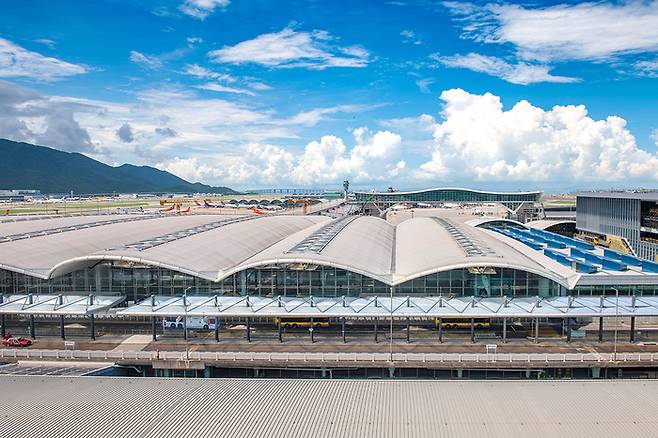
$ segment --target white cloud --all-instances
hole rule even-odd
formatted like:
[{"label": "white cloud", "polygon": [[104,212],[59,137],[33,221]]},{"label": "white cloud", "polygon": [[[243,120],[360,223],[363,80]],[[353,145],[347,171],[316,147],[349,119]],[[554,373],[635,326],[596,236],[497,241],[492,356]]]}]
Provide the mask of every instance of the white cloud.
[{"label": "white cloud", "polygon": [[273,68],[286,68],[301,67],[320,70],[330,67],[364,67],[368,64],[370,55],[368,51],[358,46],[351,46],[341,47],[331,43],[335,40],[328,32],[317,30],[311,32],[297,31],[290,28],[285,28],[279,32],[264,34],[250,40],[243,41],[233,46],[226,46],[221,49],[209,52],[209,55],[214,62],[237,64],[254,63]]},{"label": "white cloud", "polygon": [[527,85],[532,83],[545,82],[567,83],[578,82],[579,78],[551,75],[549,66],[541,65],[535,65],[522,62],[514,64],[510,64],[499,58],[473,53],[465,55],[441,56],[437,54],[431,55],[432,59],[447,67],[456,68],[465,68],[470,70],[495,76],[513,84]]},{"label": "white cloud", "polygon": [[230,0],[186,0],[179,6],[179,10],[185,14],[199,20],[203,20],[213,13],[218,8],[224,8],[230,4]]},{"label": "white cloud", "polygon": [[339,105],[332,107],[317,108],[307,111],[300,112],[286,120],[284,123],[292,125],[313,126],[325,119],[325,116],[338,113],[359,113],[371,110],[379,107],[382,105],[367,105],[354,104],[350,105]]},{"label": "white cloud", "polygon": [[335,183],[345,178],[358,182],[386,181],[391,178],[398,176],[405,166],[405,162],[400,159],[401,152],[401,136],[387,131],[379,131],[373,135],[365,128],[357,128],[352,132],[356,143],[354,147],[348,151],[342,139],[333,135],[323,136],[319,141],[314,141],[307,144],[292,173],[291,177],[292,181],[302,185],[309,185],[321,183]]},{"label": "white cloud", "polygon": [[246,85],[255,90],[260,91],[265,91],[270,90],[273,88],[272,87],[262,82],[250,80],[246,82]]},{"label": "white cloud", "polygon": [[209,159],[202,159],[198,157],[182,158],[178,157],[158,163],[157,167],[167,170],[187,179],[206,181],[219,181],[243,186],[287,184],[307,186],[318,184],[340,183],[345,177],[357,182],[388,181],[392,178],[396,178],[406,170],[406,162],[400,159],[401,149],[401,137],[385,130],[372,134],[365,128],[357,128],[353,133],[355,145],[349,150],[341,138],[331,135],[324,136],[318,141],[313,141],[307,144],[301,153],[296,155],[280,146],[258,143],[250,143],[243,147],[238,155],[219,155]]},{"label": "white cloud", "polygon": [[184,73],[191,76],[198,78],[205,79],[214,79],[223,81],[228,82],[235,82],[237,79],[229,74],[223,73],[219,73],[201,66],[197,64],[186,64],[185,67]]},{"label": "white cloud", "polygon": [[641,76],[654,77],[658,77],[658,59],[653,60],[648,60],[638,61],[633,64],[633,66],[635,73]]},{"label": "white cloud", "polygon": [[130,52],[129,60],[143,67],[150,69],[158,69],[162,67],[162,61],[158,57],[146,55],[140,52],[134,50]]},{"label": "white cloud", "polygon": [[416,176],[420,178],[487,181],[603,182],[657,181],[658,155],[639,149],[634,138],[627,128],[625,119],[610,115],[605,120],[595,120],[589,117],[584,106],[556,106],[549,110],[538,108],[523,99],[508,110],[504,110],[499,97],[488,93],[481,95],[471,94],[459,88],[442,92],[441,97],[444,104],[442,115],[444,120],[438,124],[434,133],[435,145],[431,160],[422,164]]},{"label": "white cloud", "polygon": [[36,80],[51,81],[89,72],[86,66],[69,63],[56,58],[44,56],[38,53],[27,50],[5,39],[0,38],[0,77],[11,78],[28,78]]},{"label": "white cloud", "polygon": [[419,45],[423,44],[423,41],[418,37],[414,31],[410,30],[404,30],[400,32],[400,36],[402,36],[403,37],[402,42],[408,44]]},{"label": "white cloud", "polygon": [[507,3],[492,3],[481,6],[472,3],[448,2],[444,3],[453,14],[460,17],[459,23],[463,26],[462,36],[486,43],[512,44],[521,58],[543,62],[573,60],[606,60],[629,53],[658,52],[658,0],[644,1],[633,0],[616,3],[598,2],[588,2],[577,4],[562,4],[544,7],[528,7]]},{"label": "white cloud", "polygon": [[430,93],[430,91],[429,86],[435,82],[435,79],[431,78],[426,78],[422,79],[419,79],[415,81],[415,82],[419,89],[422,93]]},{"label": "white cloud", "polygon": [[196,86],[196,88],[212,91],[225,93],[238,94],[243,94],[252,96],[256,96],[253,92],[245,89],[234,87],[230,87],[219,84],[213,82],[209,82]]}]

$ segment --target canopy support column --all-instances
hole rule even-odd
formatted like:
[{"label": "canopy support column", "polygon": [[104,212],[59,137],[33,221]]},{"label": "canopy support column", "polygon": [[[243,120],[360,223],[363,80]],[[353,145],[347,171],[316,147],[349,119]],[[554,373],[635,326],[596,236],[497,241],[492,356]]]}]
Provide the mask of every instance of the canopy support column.
[{"label": "canopy support column", "polygon": [[220,324],[221,324],[219,316],[216,316],[215,319],[215,327],[214,331],[215,341],[218,342],[219,342],[219,336]]},{"label": "canopy support column", "polygon": [[186,341],[188,341],[188,333],[187,322],[187,318],[186,315],[183,319],[183,323],[184,339]]},{"label": "canopy support column", "polygon": [[60,315],[60,337],[63,341],[64,340],[66,339],[65,334],[65,320],[64,315]]},{"label": "canopy support column", "polygon": [[378,343],[378,319],[376,316],[374,319],[374,339],[375,343]]},{"label": "canopy support column", "polygon": [[438,328],[439,343],[443,343],[443,326],[442,319],[444,318],[439,318],[438,321],[438,325],[437,330]]},{"label": "canopy support column", "polygon": [[90,316],[90,334],[91,340],[96,340],[95,318],[95,317],[94,313],[93,315],[92,313]]},{"label": "canopy support column", "polygon": [[599,317],[598,339],[598,342],[602,342],[603,341],[604,329],[604,321],[603,317]]},{"label": "canopy support column", "polygon": [[[31,340],[36,338],[35,333],[35,328],[34,315],[30,313],[29,318],[29,328],[30,336]],[[28,304],[33,304],[33,295],[30,293],[28,296]]]},{"label": "canopy support column", "polygon": [[251,342],[251,329],[250,322],[251,324],[250,318],[246,318],[246,337],[248,342]]},{"label": "canopy support column", "polygon": [[278,318],[277,319],[277,324],[278,338],[279,342],[283,343],[283,335],[282,328],[281,317],[280,317]]},{"label": "canopy support column", "polygon": [[410,320],[407,316],[406,321],[406,342],[409,343],[410,343]]},{"label": "canopy support column", "polygon": [[310,325],[309,329],[311,341],[312,345],[314,342],[314,318],[311,318],[310,321]]},{"label": "canopy support column", "polygon": [[630,341],[631,343],[635,342],[635,320],[636,318],[634,316],[630,318]]},{"label": "canopy support column", "polygon": [[471,342],[474,343],[475,343],[475,327],[474,318],[471,318],[470,323],[470,332]]},{"label": "canopy support column", "polygon": [[[153,341],[157,341],[157,328],[156,326],[157,322],[155,316],[151,316],[152,334],[152,339]],[[155,296],[151,294],[151,311],[152,313],[155,307]]]},{"label": "canopy support column", "polygon": [[507,341],[507,318],[503,318],[503,324],[502,337],[503,343],[506,343]]},{"label": "canopy support column", "polygon": [[155,316],[152,316],[151,319],[152,338],[153,341],[157,341],[157,322]]},{"label": "canopy support column", "polygon": [[571,323],[570,318],[567,317],[565,320],[566,329],[567,341],[569,344],[571,341]]},{"label": "canopy support column", "polygon": [[[5,337],[6,335],[6,321],[5,314],[3,313],[1,314],[0,315],[0,336]],[[0,304],[4,303],[4,298],[5,297],[0,294]]]},{"label": "canopy support column", "polygon": [[341,318],[342,332],[342,337],[343,343],[346,343],[346,332],[345,321],[345,317],[343,317]]},{"label": "canopy support column", "polygon": [[536,318],[534,321],[535,325],[534,336],[534,343],[538,343],[539,337],[539,318]]}]

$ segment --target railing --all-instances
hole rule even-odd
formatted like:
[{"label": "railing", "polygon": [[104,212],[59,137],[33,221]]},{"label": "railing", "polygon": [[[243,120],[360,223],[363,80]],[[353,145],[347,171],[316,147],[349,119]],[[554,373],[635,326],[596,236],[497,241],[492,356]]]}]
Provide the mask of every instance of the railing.
[{"label": "railing", "polygon": [[[616,362],[621,363],[658,363],[658,353],[617,353],[615,358],[614,353],[409,353],[392,353],[392,363],[434,364],[485,364],[489,363],[506,364],[531,364],[588,363]],[[315,352],[311,353],[295,352],[189,352],[189,360],[199,361],[250,362],[291,362],[302,363],[306,362],[323,363],[391,363],[391,355],[387,353],[331,353]],[[187,360],[187,353],[183,351],[156,352],[152,351],[136,351],[57,350],[16,349],[0,349],[0,359],[63,360],[117,361],[124,360]]]}]

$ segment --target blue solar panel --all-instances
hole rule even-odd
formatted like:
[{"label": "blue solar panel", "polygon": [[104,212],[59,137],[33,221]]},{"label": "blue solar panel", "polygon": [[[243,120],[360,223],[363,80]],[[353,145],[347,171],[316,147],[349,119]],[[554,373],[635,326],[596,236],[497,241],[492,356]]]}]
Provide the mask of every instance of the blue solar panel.
[{"label": "blue solar panel", "polygon": [[620,271],[624,271],[628,270],[628,266],[624,263],[618,260],[598,255],[587,251],[583,251],[576,248],[571,248],[570,253],[573,258],[581,258],[590,263],[594,264],[601,265],[603,269],[609,270]]},{"label": "blue solar panel", "polygon": [[658,273],[658,263],[646,260],[642,260],[642,271],[645,272],[654,273]]},{"label": "blue solar panel", "polygon": [[625,254],[612,250],[608,249],[604,249],[604,256],[609,258],[618,260],[632,266],[642,266],[642,260],[634,256],[629,254]]}]

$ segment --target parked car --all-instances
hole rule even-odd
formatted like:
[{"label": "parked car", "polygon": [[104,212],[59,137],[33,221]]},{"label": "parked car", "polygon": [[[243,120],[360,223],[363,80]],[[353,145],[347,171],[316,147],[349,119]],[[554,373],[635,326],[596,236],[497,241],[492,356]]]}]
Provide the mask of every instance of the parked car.
[{"label": "parked car", "polygon": [[5,346],[12,347],[20,347],[18,348],[28,347],[32,345],[32,341],[29,339],[24,338],[20,337],[19,338],[15,337],[10,338],[6,339],[1,343]]}]

